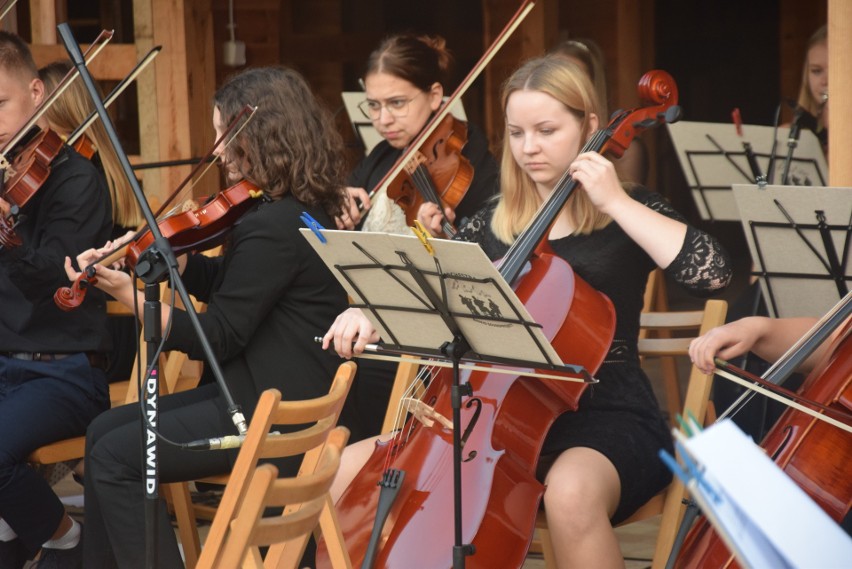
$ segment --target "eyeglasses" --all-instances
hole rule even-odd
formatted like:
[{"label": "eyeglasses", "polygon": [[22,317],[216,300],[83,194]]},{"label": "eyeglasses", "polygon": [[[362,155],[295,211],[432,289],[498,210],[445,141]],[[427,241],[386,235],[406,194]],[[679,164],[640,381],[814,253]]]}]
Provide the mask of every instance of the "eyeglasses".
[{"label": "eyeglasses", "polygon": [[377,120],[380,116],[383,107],[389,114],[395,118],[402,118],[407,116],[409,110],[410,102],[423,93],[422,90],[410,98],[400,97],[391,98],[383,102],[377,100],[367,99],[358,104],[359,109],[365,117],[371,120]]}]

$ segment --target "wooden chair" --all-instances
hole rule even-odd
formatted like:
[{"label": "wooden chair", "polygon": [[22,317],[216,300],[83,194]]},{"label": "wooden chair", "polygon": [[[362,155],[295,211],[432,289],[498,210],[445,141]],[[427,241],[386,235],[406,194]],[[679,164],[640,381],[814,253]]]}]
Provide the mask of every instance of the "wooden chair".
[{"label": "wooden chair", "polygon": [[[320,522],[321,514],[328,509],[328,492],[340,465],[340,455],[348,437],[348,431],[343,427],[338,427],[331,431],[316,468],[313,472],[289,478],[278,478],[278,470],[271,464],[263,464],[242,477],[235,472],[228,485],[246,487],[244,496],[229,519],[224,519],[227,514],[223,508],[218,511],[214,523],[220,520],[228,525],[226,534],[214,544],[212,535],[206,543],[198,567],[202,569],[219,569],[276,567],[280,569],[296,569],[299,559],[295,558],[286,563],[265,564],[258,546],[277,546],[285,543],[307,538]],[[282,516],[263,517],[265,508],[289,506]],[[210,552],[220,552],[216,558]],[[295,504],[300,506],[292,510]]]},{"label": "wooden chair", "polygon": [[[204,567],[220,566],[217,561],[231,521],[235,518],[248,491],[249,473],[255,469],[259,459],[304,455],[298,476],[312,475],[320,470],[321,456],[329,434],[335,426],[355,374],[356,366],[352,361],[339,366],[328,395],[310,400],[300,401],[281,401],[281,394],[276,390],[267,390],[261,396],[231,474],[206,478],[201,482],[224,485],[225,489],[221,501],[215,511],[204,548],[200,548],[200,542],[196,521],[197,514],[205,508],[192,503],[187,482],[164,485],[171,495],[187,568],[193,569],[197,563]],[[327,496],[326,505],[320,516],[320,527],[333,559],[337,560],[335,567],[352,567],[342,540],[331,498]],[[294,565],[302,556],[307,539],[306,535],[272,547],[267,554],[266,563],[271,567],[285,566],[291,559]],[[281,434],[269,432],[272,425],[310,425],[298,431]],[[294,512],[299,506],[290,506],[284,513],[285,517]]]},{"label": "wooden chair", "polygon": [[[703,311],[649,312],[641,314],[642,329],[666,331],[672,336],[688,331],[695,333],[687,337],[647,337],[639,339],[639,353],[646,357],[687,356],[689,344],[693,338],[724,324],[727,308],[726,302],[719,300],[708,300]],[[662,515],[651,567],[657,569],[664,567],[673,544],[685,508],[682,502],[686,494],[682,484],[676,479],[666,489],[652,498],[619,526],[641,521],[657,515]],[[707,411],[713,374],[705,374],[692,365],[684,406],[681,412],[685,415],[690,412],[699,422],[704,421]],[[556,564],[545,514],[541,509],[536,522],[536,529],[540,536],[546,569],[556,569]]]}]

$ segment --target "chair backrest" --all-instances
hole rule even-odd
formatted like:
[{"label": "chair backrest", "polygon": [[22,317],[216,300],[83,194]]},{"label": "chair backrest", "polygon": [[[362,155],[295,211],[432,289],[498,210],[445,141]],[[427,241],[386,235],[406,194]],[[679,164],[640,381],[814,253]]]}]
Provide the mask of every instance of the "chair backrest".
[{"label": "chair backrest", "polygon": [[[220,568],[250,567],[263,568],[265,563],[258,547],[266,546],[309,535],[317,525],[328,495],[328,491],[340,465],[340,456],[349,433],[344,427],[337,427],[330,433],[319,462],[314,472],[289,478],[277,478],[278,472],[274,466],[267,464],[259,466],[252,474],[243,500],[229,523],[229,530],[221,549],[221,554],[211,567]],[[264,509],[279,506],[301,504],[300,509],[280,515],[263,517]],[[291,565],[274,565],[282,569],[297,568],[297,558]],[[203,561],[199,567],[208,567]]]},{"label": "chair backrest", "polygon": [[[670,332],[673,337],[643,338],[639,340],[639,353],[645,357],[687,356],[689,344],[693,338],[704,334],[724,323],[728,305],[722,300],[707,300],[704,310],[677,312],[646,312],[641,315],[641,326],[647,329],[664,330]],[[653,569],[663,567],[674,542],[679,525],[684,512],[683,500],[686,494],[683,486],[676,478],[668,488],[662,501],[662,517],[652,564]],[[713,374],[705,374],[692,364],[684,403],[681,412],[683,416],[690,414],[700,422],[704,421],[708,411],[710,393],[712,385]],[[639,514],[626,521],[641,519],[648,516]],[[660,510],[658,505],[653,508],[651,514],[659,514]],[[688,335],[684,338],[682,331],[688,331]]]},{"label": "chair backrest", "polygon": [[[247,495],[250,478],[260,458],[284,457],[305,454],[299,476],[313,475],[321,465],[320,457],[327,442],[329,434],[335,427],[356,370],[354,362],[345,362],[339,366],[328,394],[311,400],[295,401],[282,401],[279,390],[270,389],[262,393],[209,531],[198,562],[200,567],[213,567],[219,555],[230,524]],[[280,434],[270,432],[272,425],[304,425],[309,425],[298,431]]]},{"label": "chair backrest", "polygon": [[[640,317],[640,328],[647,331],[664,332],[658,337],[650,337],[640,338],[638,342],[639,355],[647,357],[688,356],[689,343],[695,338],[724,323],[728,304],[720,300],[707,300],[704,310],[665,312],[643,312]],[[697,417],[703,418],[707,410],[710,388],[712,384],[712,374],[704,374],[692,365],[686,395],[682,412],[690,411]]]}]

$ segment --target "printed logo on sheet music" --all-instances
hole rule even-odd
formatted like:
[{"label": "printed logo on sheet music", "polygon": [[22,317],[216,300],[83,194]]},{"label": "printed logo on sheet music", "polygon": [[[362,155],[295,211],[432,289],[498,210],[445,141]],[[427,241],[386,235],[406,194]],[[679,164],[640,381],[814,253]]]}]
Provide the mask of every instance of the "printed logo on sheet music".
[{"label": "printed logo on sheet music", "polygon": [[504,328],[512,326],[511,322],[499,321],[505,318],[498,303],[494,300],[496,291],[491,284],[471,281],[471,275],[453,274],[447,277],[448,288],[455,294],[457,299],[467,310],[471,315],[483,317],[472,319],[476,322],[487,326]]}]

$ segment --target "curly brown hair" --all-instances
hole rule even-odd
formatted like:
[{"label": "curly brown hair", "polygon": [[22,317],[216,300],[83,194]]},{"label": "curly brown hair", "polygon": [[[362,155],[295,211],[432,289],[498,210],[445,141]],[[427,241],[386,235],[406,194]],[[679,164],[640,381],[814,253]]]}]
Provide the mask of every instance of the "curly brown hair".
[{"label": "curly brown hair", "polygon": [[322,207],[332,218],[343,211],[346,197],[344,185],[344,155],[342,138],[335,128],[329,111],[316,100],[303,77],[296,71],[280,66],[246,69],[231,78],[215,93],[213,103],[220,113],[222,124],[230,124],[247,104],[258,107],[255,113],[228,148],[231,158],[244,166],[243,175],[258,186],[272,199],[279,199],[289,193],[305,204]]}]

